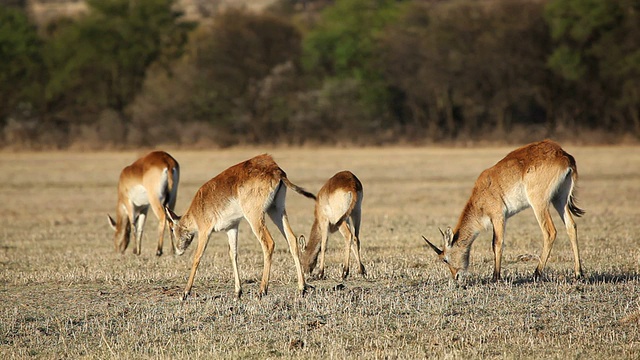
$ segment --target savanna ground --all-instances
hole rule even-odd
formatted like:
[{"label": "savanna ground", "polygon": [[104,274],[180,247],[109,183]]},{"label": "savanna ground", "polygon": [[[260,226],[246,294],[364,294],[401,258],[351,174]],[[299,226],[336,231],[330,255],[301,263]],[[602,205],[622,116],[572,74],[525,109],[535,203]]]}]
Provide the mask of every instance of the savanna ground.
[{"label": "savanna ground", "polygon": [[[584,147],[564,145],[576,157],[580,175],[578,204],[588,212],[576,221],[586,279],[575,281],[572,276],[572,252],[558,216],[554,214],[558,234],[543,282],[531,279],[543,238],[530,209],[508,221],[502,283],[489,282],[493,268],[490,231],[483,233],[473,246],[469,277],[464,286],[451,285],[448,272],[421,239],[422,233],[440,245],[439,227],[454,226],[479,172],[502,158],[510,148],[242,149],[202,151],[170,151],[181,164],[182,174],[176,212],[183,214],[199,185],[229,166],[264,151],[269,151],[294,183],[316,192],[325,180],[339,170],[350,169],[364,182],[362,252],[368,275],[366,280],[354,273],[344,282],[339,279],[343,241],[338,233],[329,240],[327,280],[310,280],[315,289],[303,298],[296,296],[296,276],[286,242],[269,222],[276,244],[269,294],[260,300],[257,295],[262,266],[262,250],[245,222],[240,227],[239,263],[245,296],[235,301],[226,234],[213,234],[197,275],[191,299],[181,304],[179,297],[188,276],[194,245],[182,256],[155,256],[156,218],[150,215],[140,256],[133,256],[131,244],[125,255],[115,254],[106,214],[114,212],[119,171],[143,153],[0,153],[0,207],[3,220],[0,239],[0,358],[324,358],[640,358],[640,147]],[[308,234],[313,214],[313,202],[289,190],[288,211],[294,232]]]}]

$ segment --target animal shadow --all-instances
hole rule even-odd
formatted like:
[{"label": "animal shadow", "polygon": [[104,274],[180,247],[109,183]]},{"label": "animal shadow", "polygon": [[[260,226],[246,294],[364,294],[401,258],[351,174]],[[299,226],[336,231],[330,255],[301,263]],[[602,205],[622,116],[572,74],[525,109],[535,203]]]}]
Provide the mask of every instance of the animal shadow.
[{"label": "animal shadow", "polygon": [[[575,278],[571,272],[559,272],[547,271],[541,277],[536,277],[532,274],[516,273],[505,275],[498,283],[506,283],[517,286],[539,283],[570,283],[595,285],[600,284],[612,284],[632,282],[640,282],[640,274],[634,271],[597,271],[585,272],[581,278]],[[466,278],[463,284],[459,285],[463,287],[485,286],[497,283],[489,276],[472,275]]]}]

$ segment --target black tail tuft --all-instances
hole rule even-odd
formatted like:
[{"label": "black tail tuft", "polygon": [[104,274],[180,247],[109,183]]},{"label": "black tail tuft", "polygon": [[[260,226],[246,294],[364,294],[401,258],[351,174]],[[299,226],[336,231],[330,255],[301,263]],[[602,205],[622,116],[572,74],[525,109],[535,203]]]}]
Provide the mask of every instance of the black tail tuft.
[{"label": "black tail tuft", "polygon": [[311,199],[316,200],[317,199],[315,194],[309,192],[302,188],[298,186],[294,185],[293,190],[306,197]]},{"label": "black tail tuft", "polygon": [[317,200],[316,195],[307,191],[304,189],[294,184],[287,179],[289,178],[283,177],[282,180],[286,186],[306,197],[315,200]]},{"label": "black tail tuft", "polygon": [[585,214],[585,211],[577,206],[575,203],[575,200],[572,194],[569,199],[569,204],[568,204],[570,212],[574,215],[578,217],[580,217]]}]

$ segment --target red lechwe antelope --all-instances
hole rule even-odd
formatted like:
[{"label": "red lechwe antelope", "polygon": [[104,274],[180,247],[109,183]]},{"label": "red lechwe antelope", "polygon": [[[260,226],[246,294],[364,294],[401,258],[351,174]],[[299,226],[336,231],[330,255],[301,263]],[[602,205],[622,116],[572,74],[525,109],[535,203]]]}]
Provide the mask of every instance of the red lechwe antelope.
[{"label": "red lechwe antelope", "polygon": [[444,240],[444,248],[440,250],[425,238],[423,238],[449,268],[454,279],[458,278],[459,273],[468,268],[470,249],[479,232],[491,225],[493,229],[494,281],[501,280],[501,260],[506,221],[510,217],[527,208],[532,208],[543,233],[543,248],[534,276],[539,278],[547,262],[557,233],[550,214],[551,205],[555,208],[565,225],[571,244],[574,257],[574,268],[576,279],[582,276],[577,237],[577,229],[571,214],[579,217],[585,213],[575,205],[574,192],[578,176],[575,159],[561,148],[559,144],[549,140],[545,140],[524,146],[513,151],[493,166],[482,172],[476,181],[471,196],[462,212],[457,225],[453,231],[449,228],[442,233]]},{"label": "red lechwe antelope", "polygon": [[[156,151],[148,154],[123,169],[120,175],[118,186],[118,199],[116,211],[116,220],[108,216],[109,223],[115,231],[114,240],[116,251],[124,253],[129,243],[131,228],[133,226],[136,242],[133,252],[139,255],[141,251],[141,240],[149,206],[159,220],[158,229],[159,235],[156,255],[162,255],[165,224],[166,221],[164,207],[174,208],[176,202],[179,179],[179,165],[175,159],[165,152]],[[172,242],[171,252],[174,252],[174,247]]]},{"label": "red lechwe antelope", "polygon": [[198,190],[187,211],[181,218],[166,207],[165,209],[170,221],[171,234],[176,244],[176,253],[182,255],[197,234],[198,245],[194,255],[191,271],[182,299],[186,300],[191,290],[197,269],[212,232],[225,231],[228,237],[230,255],[234,276],[236,297],[240,297],[242,293],[237,264],[237,245],[239,224],[243,217],[248,221],[263,250],[264,265],[259,296],[265,295],[267,291],[274,248],[274,241],[265,223],[265,211],[288,242],[290,251],[293,256],[298,278],[298,289],[304,294],[306,285],[298,255],[298,248],[296,238],[289,224],[285,207],[286,187],[315,200],[314,195],[295,185],[289,181],[285,173],[274,161],[271,156],[263,154],[228,168],[205,184]]},{"label": "red lechwe antelope", "polygon": [[319,256],[320,256],[319,277],[324,277],[325,255],[329,233],[333,233],[339,230],[345,239],[345,250],[342,276],[343,280],[349,275],[349,258],[351,249],[359,266],[359,274],[366,275],[365,269],[360,257],[360,245],[359,234],[361,219],[361,207],[363,196],[363,188],[361,183],[355,175],[348,171],[343,171],[336,174],[325,183],[318,193],[315,209],[315,219],[310,232],[310,239],[308,245],[300,235],[301,259],[303,270],[307,273],[311,273],[316,265]]}]

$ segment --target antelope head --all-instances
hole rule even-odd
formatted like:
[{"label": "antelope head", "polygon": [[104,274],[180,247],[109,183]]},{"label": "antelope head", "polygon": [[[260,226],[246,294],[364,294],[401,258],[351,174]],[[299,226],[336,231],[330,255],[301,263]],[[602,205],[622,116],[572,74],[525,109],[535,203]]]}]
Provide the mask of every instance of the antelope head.
[{"label": "antelope head", "polygon": [[172,238],[172,242],[174,246],[175,253],[178,255],[182,255],[192,242],[195,235],[195,232],[189,229],[180,221],[182,217],[177,215],[171,210],[165,206],[164,208],[166,216],[167,217],[170,231],[170,235]]},{"label": "antelope head", "polygon": [[443,237],[444,248],[441,250],[433,244],[426,238],[422,237],[429,246],[435,251],[439,258],[449,269],[454,280],[458,280],[461,273],[466,271],[469,263],[469,258],[470,246],[464,246],[458,242],[456,237],[449,226],[445,232],[439,229]]},{"label": "antelope head", "polygon": [[131,228],[131,224],[127,216],[117,216],[118,221],[114,220],[111,216],[107,214],[108,218],[108,222],[111,228],[115,231],[114,240],[115,249],[117,252],[124,253],[129,244],[130,238]]},{"label": "antelope head", "polygon": [[307,254],[307,243],[306,239],[304,235],[300,235],[298,239],[298,253],[299,257],[302,267],[304,273],[309,274],[312,272],[316,265],[317,257],[310,256],[310,254]]}]

